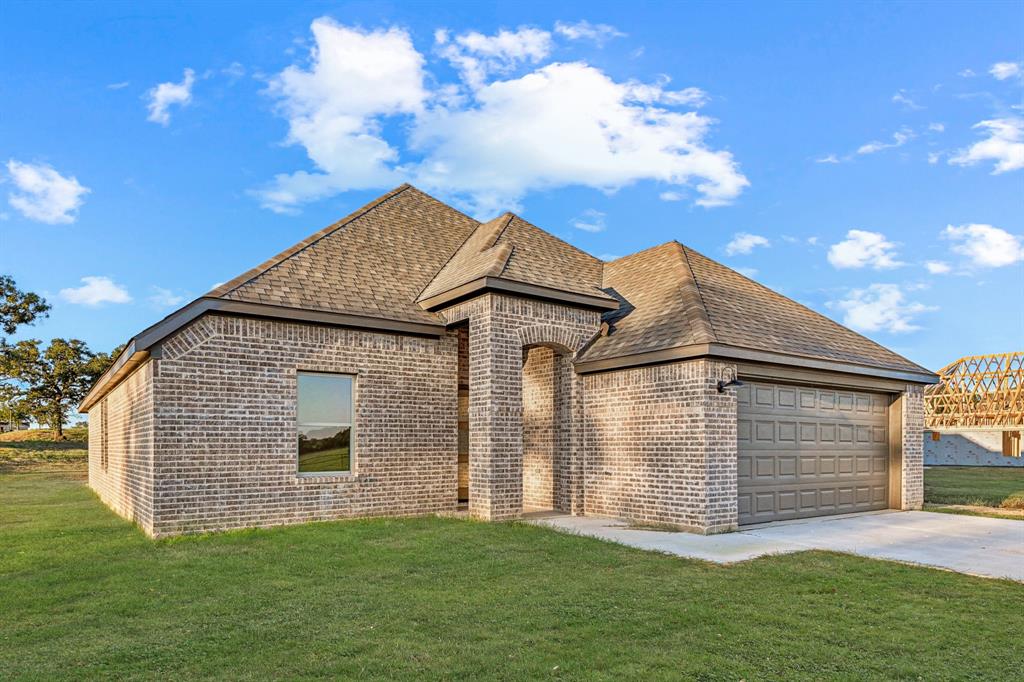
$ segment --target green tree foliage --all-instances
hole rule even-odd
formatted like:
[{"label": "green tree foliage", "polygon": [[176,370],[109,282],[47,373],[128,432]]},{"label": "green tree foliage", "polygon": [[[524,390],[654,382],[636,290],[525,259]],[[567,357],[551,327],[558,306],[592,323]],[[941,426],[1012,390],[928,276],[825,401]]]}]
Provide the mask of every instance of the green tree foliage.
[{"label": "green tree foliage", "polygon": [[84,397],[94,382],[109,366],[112,361],[111,356],[105,353],[92,353],[84,342],[76,339],[67,340],[56,338],[45,349],[39,340],[25,340],[9,346],[0,358],[0,376],[10,377],[18,390],[18,399],[23,401],[38,422],[47,424],[53,430],[55,438],[63,438],[63,427],[72,410]]},{"label": "green tree foliage", "polygon": [[31,418],[31,410],[26,400],[22,397],[21,393],[13,383],[5,382],[0,376],[0,427],[5,426],[11,429],[20,428],[22,424]]},{"label": "green tree foliage", "polygon": [[0,328],[7,334],[13,334],[18,326],[32,323],[38,318],[45,317],[51,307],[37,294],[24,292],[18,289],[13,279],[5,275],[0,275]]}]

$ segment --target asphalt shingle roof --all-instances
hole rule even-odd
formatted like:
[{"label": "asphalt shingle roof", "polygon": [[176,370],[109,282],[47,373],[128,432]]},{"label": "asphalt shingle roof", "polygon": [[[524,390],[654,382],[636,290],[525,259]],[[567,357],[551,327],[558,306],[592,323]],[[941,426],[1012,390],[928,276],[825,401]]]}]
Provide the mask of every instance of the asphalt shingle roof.
[{"label": "asphalt shingle roof", "polygon": [[741,348],[911,372],[929,372],[907,359],[788,298],[677,242],[671,242],[605,264],[604,285],[625,303],[619,310],[604,314],[610,333],[595,341],[580,358],[586,362],[695,344],[716,343]]},{"label": "asphalt shingle roof", "polygon": [[427,311],[416,303],[418,294],[470,234],[479,226],[478,222],[409,185],[403,185],[253,269],[210,292],[207,296],[306,309],[364,315],[394,320],[438,324],[440,317]]},{"label": "asphalt shingle roof", "polygon": [[575,293],[608,298],[601,290],[603,261],[576,248],[545,231],[510,213],[506,213],[498,218],[483,224],[471,235],[422,293],[419,300],[425,300],[485,276],[495,277]]},{"label": "asphalt shingle roof", "polygon": [[408,322],[441,323],[441,318],[418,303],[485,276],[542,286],[570,293],[619,299],[620,308],[603,315],[610,331],[582,352],[580,360],[594,361],[691,345],[715,343],[742,348],[912,372],[928,372],[894,352],[678,243],[671,242],[605,263],[510,213],[482,224],[409,185],[405,184],[210,293],[208,297],[375,317]]}]

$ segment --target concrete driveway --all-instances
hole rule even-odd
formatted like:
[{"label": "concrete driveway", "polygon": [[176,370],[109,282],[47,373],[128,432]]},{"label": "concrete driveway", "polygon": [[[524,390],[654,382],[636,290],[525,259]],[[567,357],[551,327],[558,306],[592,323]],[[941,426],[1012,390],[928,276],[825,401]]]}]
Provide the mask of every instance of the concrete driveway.
[{"label": "concrete driveway", "polygon": [[799,520],[745,528],[738,532],[708,536],[631,528],[622,520],[571,516],[556,514],[531,517],[531,522],[559,530],[604,539],[639,548],[720,563],[743,561],[765,555],[814,549],[844,552],[868,557],[932,566],[974,575],[1024,581],[1024,522],[1019,521],[924,512],[903,512],[893,511]]}]

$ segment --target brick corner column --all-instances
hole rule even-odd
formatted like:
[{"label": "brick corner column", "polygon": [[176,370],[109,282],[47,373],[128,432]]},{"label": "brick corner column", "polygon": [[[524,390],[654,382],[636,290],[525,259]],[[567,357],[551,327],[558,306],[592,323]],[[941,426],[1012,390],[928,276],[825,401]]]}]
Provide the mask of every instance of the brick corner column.
[{"label": "brick corner column", "polygon": [[502,326],[489,306],[483,307],[470,318],[469,343],[469,372],[470,394],[469,424],[470,438],[470,515],[478,519],[496,521],[519,518],[522,513],[523,487],[522,402],[522,350],[517,338]]},{"label": "brick corner column", "polygon": [[901,396],[902,407],[901,412],[902,455],[901,490],[902,510],[919,510],[923,507],[924,487],[923,475],[924,425],[924,391],[920,385],[908,385]]},{"label": "brick corner column", "polygon": [[732,364],[709,360],[704,360],[703,403],[704,416],[702,425],[705,448],[705,509],[702,533],[709,534],[731,531],[738,527],[738,485],[737,398],[734,387],[719,393],[717,389],[718,380],[727,381],[736,377],[736,367]]}]

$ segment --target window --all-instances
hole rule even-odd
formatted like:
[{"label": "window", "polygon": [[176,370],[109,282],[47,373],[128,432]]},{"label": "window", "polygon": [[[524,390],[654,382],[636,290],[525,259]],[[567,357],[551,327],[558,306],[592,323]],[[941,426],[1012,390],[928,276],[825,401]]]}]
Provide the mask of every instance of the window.
[{"label": "window", "polygon": [[353,401],[354,377],[346,375],[300,372],[297,377],[298,391],[298,423],[297,427],[298,449],[298,459],[297,470],[299,474],[324,475],[352,472],[353,422]]}]

